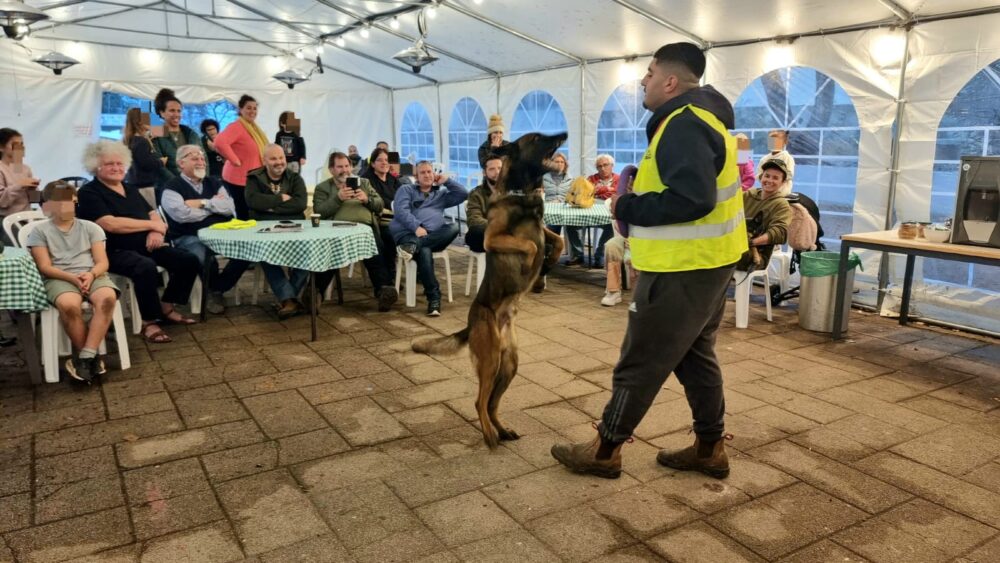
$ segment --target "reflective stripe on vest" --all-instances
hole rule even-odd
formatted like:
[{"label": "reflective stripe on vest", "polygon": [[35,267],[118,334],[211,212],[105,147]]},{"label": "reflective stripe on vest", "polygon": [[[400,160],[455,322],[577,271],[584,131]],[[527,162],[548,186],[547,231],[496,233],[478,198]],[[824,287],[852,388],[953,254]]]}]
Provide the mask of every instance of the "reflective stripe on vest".
[{"label": "reflective stripe on vest", "polygon": [[[664,130],[672,119],[683,112],[688,111],[720,134],[725,143],[726,157],[722,169],[715,179],[716,203],[711,212],[696,220],[683,223],[650,227],[630,226],[630,243],[633,265],[637,270],[655,272],[685,271],[715,268],[735,263],[748,248],[742,196],[736,159],[736,142],[719,119],[709,111],[692,105],[686,105],[676,110],[666,117],[655,133],[640,164],[634,185],[635,194],[656,193],[671,189],[661,183],[656,158],[656,152]],[[678,149],[678,158],[683,158],[683,146]]]}]

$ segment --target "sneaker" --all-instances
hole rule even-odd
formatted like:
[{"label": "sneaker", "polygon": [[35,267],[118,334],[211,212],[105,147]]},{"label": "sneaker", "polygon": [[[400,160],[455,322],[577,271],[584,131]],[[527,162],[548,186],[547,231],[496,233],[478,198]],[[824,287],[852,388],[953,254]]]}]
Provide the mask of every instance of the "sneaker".
[{"label": "sneaker", "polygon": [[427,313],[428,316],[436,317],[441,315],[441,307],[440,300],[435,299],[428,302]]},{"label": "sneaker", "polygon": [[207,298],[206,309],[209,313],[216,315],[223,314],[225,311],[225,304],[224,295],[219,292],[210,292]]},{"label": "sneaker", "polygon": [[398,292],[393,286],[383,286],[380,291],[378,301],[378,312],[386,312],[390,311],[392,306],[398,299]]},{"label": "sneaker", "polygon": [[622,302],[621,291],[615,291],[613,292],[606,292],[605,296],[601,300],[601,305],[610,307]]},{"label": "sneaker", "polygon": [[70,358],[66,360],[65,367],[68,374],[75,380],[89,384],[93,379],[93,374],[91,370],[91,362],[87,360],[82,360],[78,358]]},{"label": "sneaker", "polygon": [[405,262],[413,259],[413,256],[416,251],[416,245],[412,243],[405,243],[397,246],[397,255],[403,258]]},{"label": "sneaker", "polygon": [[103,375],[107,373],[106,365],[104,360],[101,356],[97,356],[92,359],[92,372],[96,375]]}]

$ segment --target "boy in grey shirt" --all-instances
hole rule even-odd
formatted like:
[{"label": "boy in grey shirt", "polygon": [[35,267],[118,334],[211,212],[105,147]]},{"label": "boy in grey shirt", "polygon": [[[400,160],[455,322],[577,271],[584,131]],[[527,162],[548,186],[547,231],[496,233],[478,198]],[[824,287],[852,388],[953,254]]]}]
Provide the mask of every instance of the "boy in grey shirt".
[{"label": "boy in grey shirt", "polygon": [[[108,330],[117,301],[118,290],[107,274],[108,262],[105,246],[106,235],[97,224],[75,217],[76,192],[73,186],[63,181],[55,181],[46,185],[43,191],[43,209],[49,219],[36,225],[28,236],[27,244],[44,279],[49,300],[58,309],[60,318],[74,350],[74,357],[66,361],[65,367],[70,376],[77,380],[90,383],[94,376],[105,372],[103,362],[97,358],[97,351]],[[88,327],[83,321],[82,308],[84,298],[90,303],[94,311]]]}]

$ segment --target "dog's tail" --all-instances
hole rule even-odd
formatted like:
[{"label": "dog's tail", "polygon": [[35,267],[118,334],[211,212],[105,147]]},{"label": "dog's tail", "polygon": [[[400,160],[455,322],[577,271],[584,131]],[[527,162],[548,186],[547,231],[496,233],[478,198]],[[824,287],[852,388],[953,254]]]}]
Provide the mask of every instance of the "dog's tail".
[{"label": "dog's tail", "polygon": [[457,353],[468,342],[470,330],[467,327],[451,335],[417,341],[412,344],[412,351],[425,354],[439,354],[444,355]]}]

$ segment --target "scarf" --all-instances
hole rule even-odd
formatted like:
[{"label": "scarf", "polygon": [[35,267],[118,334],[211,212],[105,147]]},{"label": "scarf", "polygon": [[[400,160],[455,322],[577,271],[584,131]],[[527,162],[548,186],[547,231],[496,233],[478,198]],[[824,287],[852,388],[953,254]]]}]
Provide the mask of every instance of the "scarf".
[{"label": "scarf", "polygon": [[261,154],[261,158],[263,161],[263,150],[267,142],[264,132],[261,129],[255,122],[252,122],[240,116],[238,120],[256,143]]}]

